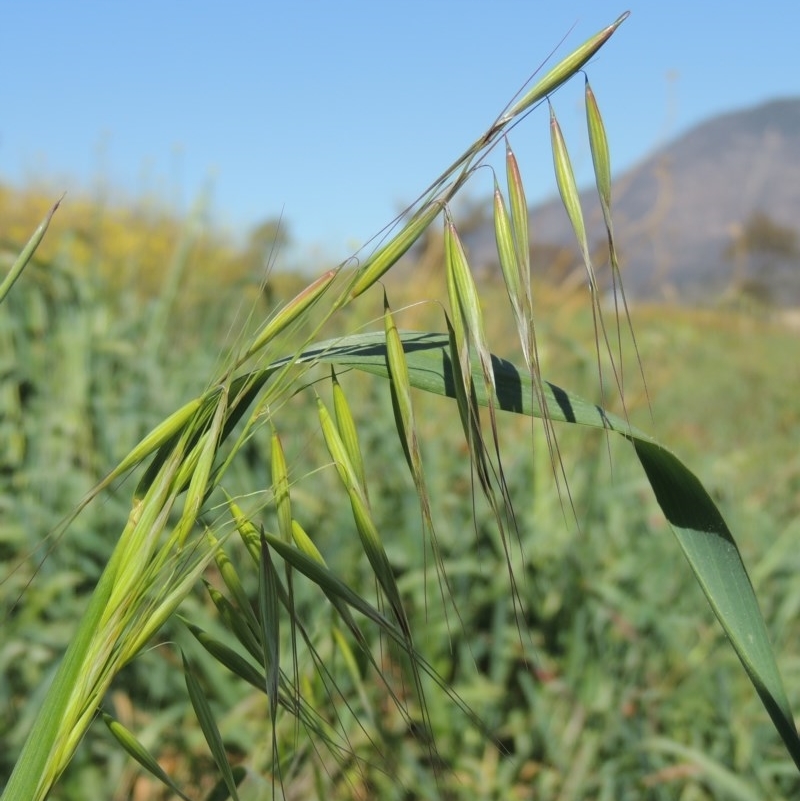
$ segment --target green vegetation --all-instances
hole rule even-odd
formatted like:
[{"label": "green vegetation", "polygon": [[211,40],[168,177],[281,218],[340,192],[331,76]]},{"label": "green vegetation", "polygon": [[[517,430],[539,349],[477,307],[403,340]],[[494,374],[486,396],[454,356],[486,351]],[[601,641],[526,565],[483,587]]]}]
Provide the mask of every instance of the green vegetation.
[{"label": "green vegetation", "polygon": [[[639,352],[610,315],[594,292],[589,299],[531,285],[523,187],[510,148],[505,192],[497,186],[495,210],[502,274],[476,292],[448,203],[509,124],[583,65],[617,25],[597,35],[537,84],[432,186],[395,234],[359,266],[329,271],[290,300],[290,278],[275,276],[273,296],[245,291],[246,271],[224,286],[186,288],[195,262],[214,263],[195,218],[171,238],[169,258],[128,262],[129,275],[161,277],[148,291],[123,292],[115,265],[69,247],[77,232],[51,233],[2,303],[0,470],[3,635],[0,650],[0,777],[15,771],[2,799],[155,798],[179,797],[300,798],[789,798],[797,795],[800,749],[788,707],[797,705],[797,590],[800,464],[795,447],[800,416],[789,381],[797,367],[793,335],[751,317],[659,309],[633,309]],[[389,268],[444,216],[438,275],[428,268],[397,281]],[[553,121],[558,186],[582,240],[566,151]],[[607,166],[599,114],[589,94],[589,129],[602,197]],[[705,484],[707,493],[677,459],[631,426],[634,422],[674,446]],[[732,525],[767,622],[764,629],[747,577],[717,507]],[[787,701],[764,634],[769,630],[790,692]],[[151,230],[131,220],[124,226],[132,241]],[[264,251],[266,226],[252,236],[249,251]],[[646,370],[653,417],[639,376],[639,358]],[[492,361],[488,348],[516,363]]]}]

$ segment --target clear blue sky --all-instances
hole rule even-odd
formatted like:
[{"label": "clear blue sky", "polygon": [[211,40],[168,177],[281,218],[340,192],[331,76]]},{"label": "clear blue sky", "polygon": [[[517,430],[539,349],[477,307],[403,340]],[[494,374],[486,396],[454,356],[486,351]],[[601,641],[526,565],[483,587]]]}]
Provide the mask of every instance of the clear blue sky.
[{"label": "clear blue sky", "polygon": [[[0,71],[4,112],[0,118],[0,180],[15,183],[46,178],[55,189],[96,185],[99,178],[131,194],[158,191],[182,211],[211,180],[213,217],[236,231],[283,212],[293,238],[339,259],[379,230],[490,124],[514,93],[566,34],[562,56],[629,8],[632,14],[587,70],[607,125],[615,170],[622,170],[705,117],[779,96],[800,95],[800,72],[794,62],[800,30],[800,4],[773,0],[725,3],[642,0],[567,0],[550,4],[530,0],[479,2],[449,0],[245,2],[7,0],[0,4]],[[546,109],[540,109],[511,135],[531,201],[553,192]],[[589,180],[588,153],[582,132],[582,83],[576,80],[553,96],[580,179]],[[492,176],[481,170],[470,190],[474,197],[489,193]]]}]

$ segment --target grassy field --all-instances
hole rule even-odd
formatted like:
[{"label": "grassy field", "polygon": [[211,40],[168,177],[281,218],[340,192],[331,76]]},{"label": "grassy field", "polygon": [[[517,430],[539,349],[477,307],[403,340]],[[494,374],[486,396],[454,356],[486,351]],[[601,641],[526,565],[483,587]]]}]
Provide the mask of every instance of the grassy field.
[{"label": "grassy field", "polygon": [[[329,748],[311,744],[292,716],[278,716],[275,731],[282,780],[288,798],[753,799],[795,797],[800,788],[797,773],[676,545],[630,448],[599,433],[556,427],[564,472],[556,482],[543,435],[526,418],[500,417],[504,470],[517,517],[508,554],[500,546],[491,512],[478,493],[452,403],[415,395],[439,550],[449,581],[443,603],[431,548],[425,542],[418,501],[394,429],[392,405],[385,383],[359,373],[339,378],[355,413],[370,484],[370,500],[421,654],[447,680],[451,695],[424,679],[432,742],[422,735],[413,699],[409,719],[398,713],[391,695],[410,692],[408,665],[387,641],[371,643],[388,685],[371,680],[363,664],[348,664],[331,633],[333,614],[308,582],[296,579],[294,604],[309,623],[309,643],[283,625],[284,666],[331,727]],[[187,303],[182,288],[198,253],[183,249],[176,229],[161,286],[152,254],[132,247],[126,280],[73,248],[77,230],[63,231],[10,295],[0,317],[0,564],[3,629],[0,650],[0,786],[9,774],[42,696],[40,688],[63,653],[129,513],[135,479],[118,483],[85,510],[58,540],[50,536],[82,497],[162,418],[199,393],[237,342],[237,332],[254,326],[270,310],[254,275],[214,282],[210,266]],[[641,306],[632,313],[652,405],[652,417],[631,348],[625,357],[626,407],[632,421],[669,445],[699,476],[735,531],[777,651],[791,702],[800,705],[799,623],[800,449],[798,334],[753,315]],[[247,798],[271,797],[276,770],[265,698],[204,655],[183,624],[172,617],[149,646],[115,680],[102,706],[137,735],[190,797],[200,797],[219,780],[189,702],[178,648],[189,654],[213,710],[230,760],[248,771]],[[375,588],[323,442],[312,390],[285,399],[280,432],[289,468],[294,513],[331,565],[368,597]],[[584,298],[541,287],[536,304],[544,374],[549,379],[600,403],[591,312]],[[95,721],[51,797],[129,799],[174,797],[130,761],[100,721]],[[280,526],[264,500],[271,480],[270,429],[256,429],[225,481],[225,489],[269,528]],[[441,327],[437,304],[403,308],[417,298],[408,288],[434,278],[412,272],[388,286],[400,329]],[[224,640],[227,635],[207,592],[199,585],[181,605],[181,616]],[[488,315],[493,345],[504,357],[517,358],[510,314]],[[381,329],[379,296],[336,323],[344,329]],[[507,308],[504,286],[490,281],[480,289],[485,310]],[[211,527],[224,513],[216,495],[200,519]],[[290,297],[294,278],[274,276],[274,297]],[[624,412],[607,374],[603,405]],[[230,558],[241,567],[249,560],[244,546],[231,544]],[[217,566],[204,575],[211,586],[222,586]],[[244,590],[254,600],[260,591],[254,575]],[[147,291],[135,291],[138,272],[148,277]]]}]

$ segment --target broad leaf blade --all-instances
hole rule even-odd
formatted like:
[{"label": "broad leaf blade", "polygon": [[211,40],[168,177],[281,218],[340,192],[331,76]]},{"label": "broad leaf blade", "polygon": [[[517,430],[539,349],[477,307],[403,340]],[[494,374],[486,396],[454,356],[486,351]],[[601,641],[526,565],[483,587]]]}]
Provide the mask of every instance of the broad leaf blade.
[{"label": "broad leaf blade", "polygon": [[723,518],[700,481],[669,451],[653,442],[630,438],[659,504],[671,526],[701,586],[795,763],[800,767],[800,743],[763,619],[760,612],[754,591],[737,546]]},{"label": "broad leaf blade", "polygon": [[[694,573],[796,765],[800,768],[800,741],[757,599],[737,546],[721,514],[696,476],[672,453],[622,420],[548,382],[543,382],[542,391],[550,419],[615,431],[632,442],[659,504],[674,532]],[[436,394],[455,397],[456,392],[447,337],[439,334],[406,333],[402,335],[411,385]],[[349,367],[388,377],[382,334],[352,337],[318,353],[318,358],[342,368]],[[507,361],[492,357],[497,396],[492,400],[500,409],[535,416],[541,414],[526,374]],[[482,381],[474,381],[479,404],[489,404]],[[481,367],[473,361],[472,370],[477,380],[481,374]]]}]

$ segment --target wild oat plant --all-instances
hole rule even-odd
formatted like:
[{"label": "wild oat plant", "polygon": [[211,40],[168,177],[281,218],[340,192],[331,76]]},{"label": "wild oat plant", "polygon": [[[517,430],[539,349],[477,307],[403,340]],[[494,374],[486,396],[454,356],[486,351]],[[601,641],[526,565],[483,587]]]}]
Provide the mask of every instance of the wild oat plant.
[{"label": "wild oat plant", "polygon": [[[454,747],[513,760],[501,722],[476,712],[477,699],[459,696],[440,647],[435,665],[425,654],[430,637],[470,643],[471,633],[453,600],[453,587],[464,582],[443,553],[438,537],[441,483],[427,476],[422,451],[434,434],[415,413],[425,392],[448,398],[463,430],[462,452],[470,468],[473,513],[504,556],[507,590],[514,611],[515,649],[531,676],[540,676],[527,622],[533,613],[516,567],[522,521],[516,510],[499,431],[501,414],[526,415],[541,422],[530,428],[531,458],[545,456],[564,517],[576,515],[556,430],[563,424],[594,428],[629,442],[685,557],[796,766],[800,766],[800,743],[757,601],[734,538],[702,484],[671,452],[631,425],[624,407],[619,417],[548,382],[541,373],[532,291],[526,198],[508,132],[588,63],[628,14],[586,41],[513,101],[484,134],[439,177],[367,258],[329,270],[272,315],[207,384],[207,390],[159,423],[81,503],[57,534],[122,478],[142,465],[128,517],[1,797],[5,801],[44,800],[65,770],[88,727],[101,717],[124,749],[177,796],[190,798],[130,730],[110,714],[108,692],[116,675],[141,653],[167,622],[191,635],[208,656],[254,690],[265,749],[250,760],[231,757],[211,705],[195,651],[181,656],[189,698],[219,776],[208,798],[325,797],[337,787],[337,797],[496,797],[440,746],[442,718],[459,717],[463,738]],[[430,620],[408,613],[409,594],[391,544],[375,515],[374,478],[362,457],[363,430],[371,409],[348,402],[343,375],[363,373],[389,393],[395,430],[379,432],[399,442],[418,503],[427,580],[411,589],[427,607]],[[619,271],[611,213],[609,150],[597,101],[585,79],[587,131],[607,238],[614,304],[611,322],[594,270],[570,160],[555,112],[549,110],[555,179],[586,267],[602,396],[622,395],[622,337],[635,348]],[[487,336],[481,300],[451,209],[453,201],[489,153],[499,146],[505,148],[505,187],[495,178],[493,208],[498,260],[519,339],[520,366],[495,355]],[[383,277],[441,219],[448,304],[439,331],[400,331],[385,291],[382,324],[375,330],[322,338],[323,327],[355,303],[374,303]],[[345,565],[334,553],[323,553],[297,510],[316,491],[328,508],[344,500],[350,514],[337,533],[343,543],[357,542],[360,559]],[[328,455],[306,474],[293,470],[283,451],[292,399],[302,394],[313,396],[317,418],[302,420],[303,437],[320,436]],[[233,492],[237,465],[265,434],[269,444],[267,485]],[[178,614],[182,603],[202,581],[219,615],[213,633]],[[41,225],[0,288],[4,299],[43,237],[55,207]],[[410,737],[420,750],[413,764],[400,759]],[[515,784],[520,798],[529,796],[521,774]],[[474,532],[463,532],[467,550]]]}]

